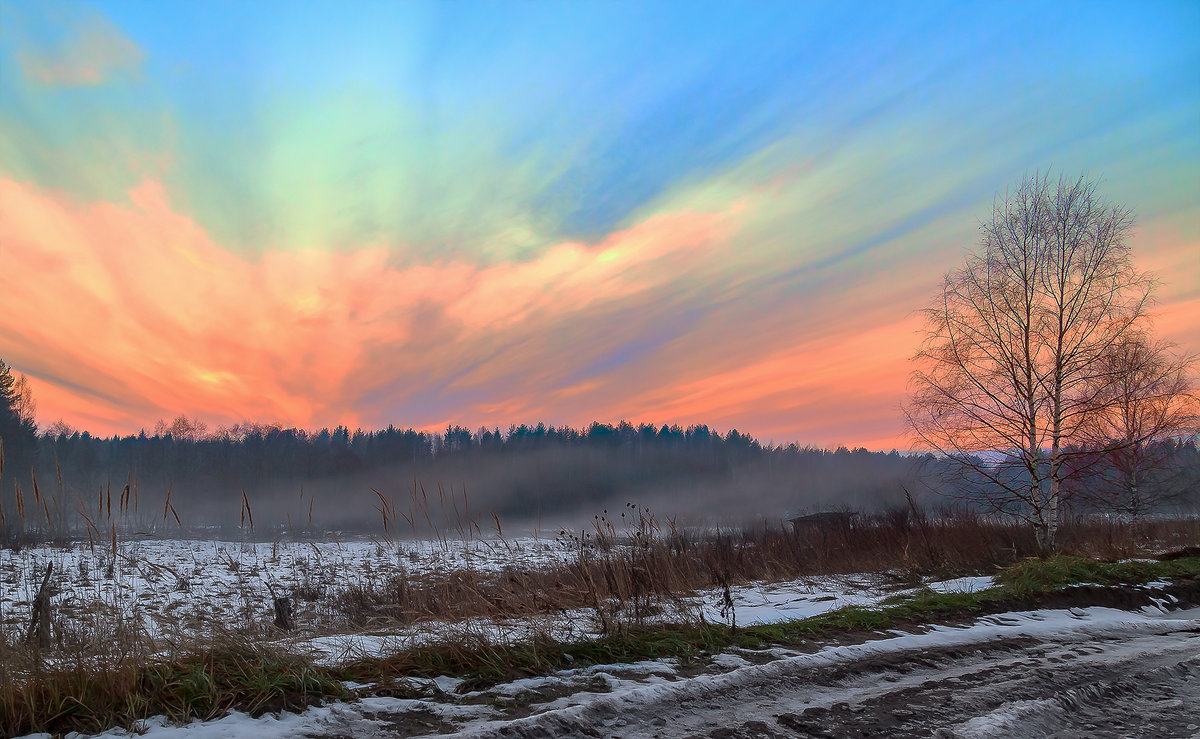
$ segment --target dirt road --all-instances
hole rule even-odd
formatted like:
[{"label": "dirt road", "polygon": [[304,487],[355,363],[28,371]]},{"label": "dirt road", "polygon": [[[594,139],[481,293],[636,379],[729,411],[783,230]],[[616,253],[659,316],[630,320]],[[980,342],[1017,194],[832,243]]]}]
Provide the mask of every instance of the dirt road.
[{"label": "dirt road", "polygon": [[[579,667],[463,693],[461,680],[419,681],[424,687],[403,697],[368,693],[360,700],[315,706],[300,714],[285,713],[254,718],[237,712],[218,720],[172,727],[153,719],[143,727],[147,739],[223,739],[254,736],[258,739],[386,739],[447,734],[490,739],[542,739],[550,737],[639,737],[721,739],[773,737],[937,737],[941,739],[988,737],[1200,737],[1200,608],[1165,610],[1176,598],[1160,588],[1116,592],[1131,611],[1097,606],[1011,612],[984,617],[967,624],[922,627],[853,644],[814,646],[814,653],[800,654],[777,649],[715,656],[709,664],[683,667],[673,660]],[[1082,595],[1054,596],[1060,603]]]},{"label": "dirt road", "polygon": [[1168,614],[1131,614],[1102,608],[991,616],[968,628],[947,628],[791,657],[728,672],[644,687],[512,721],[477,726],[470,736],[525,739],[560,736],[677,738],[929,736],[942,737],[1127,736],[1199,737],[1200,729],[1200,608]]}]

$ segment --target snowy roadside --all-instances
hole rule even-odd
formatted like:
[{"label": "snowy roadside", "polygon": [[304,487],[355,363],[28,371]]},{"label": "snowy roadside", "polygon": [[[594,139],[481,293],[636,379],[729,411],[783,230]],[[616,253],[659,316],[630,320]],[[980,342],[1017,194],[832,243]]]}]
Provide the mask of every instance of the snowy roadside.
[{"label": "snowy roadside", "polygon": [[[1180,656],[1189,680],[1196,669],[1200,609],[1172,612],[1150,607],[1134,612],[1096,607],[1013,612],[983,617],[964,627],[933,626],[920,633],[900,633],[859,644],[827,647],[808,655],[780,649],[720,654],[702,675],[690,675],[673,661],[653,661],[624,665],[597,665],[514,682],[460,695],[452,694],[453,682],[431,685],[426,700],[375,697],[257,718],[236,712],[217,720],[174,727],[152,718],[141,727],[150,739],[221,739],[229,737],[395,737],[453,733],[474,737],[524,737],[565,735],[674,737],[704,734],[710,728],[749,725],[783,715],[792,716],[842,707],[869,712],[871,699],[915,689],[933,692],[932,683],[960,685],[981,671],[1015,669],[1024,674],[1081,672],[1085,667],[1107,670],[1116,678],[1132,662]],[[944,728],[943,736],[981,737],[1007,735],[1059,708],[1062,701],[1049,694],[1040,699],[1002,700],[1001,691],[1015,689],[1001,680],[991,699],[978,702],[979,714],[927,715],[918,722],[925,729]],[[126,731],[112,730],[99,737],[129,737]],[[799,729],[789,732],[777,726],[779,736],[805,735]],[[888,711],[903,713],[891,700]],[[1076,693],[1064,700],[1080,700]]]},{"label": "snowy roadside", "polygon": [[[679,597],[675,602],[666,604],[661,614],[647,619],[648,623],[730,623],[735,617],[737,625],[744,626],[810,618],[850,606],[871,607],[880,605],[885,599],[912,594],[925,587],[938,593],[974,593],[993,587],[994,579],[990,576],[974,576],[925,582],[919,587],[897,587],[893,579],[877,574],[862,573],[853,575],[809,577],[771,583],[759,582],[729,588],[733,609],[723,608],[723,590],[713,589]],[[429,622],[407,629],[389,629],[383,632],[338,634],[296,638],[289,641],[289,647],[314,655],[319,663],[331,665],[359,658],[376,658],[448,638],[481,638],[490,643],[520,643],[535,637],[545,637],[561,642],[599,637],[598,625],[593,610],[575,609],[530,620],[466,620],[453,623]]]},{"label": "snowy roadside", "polygon": [[[414,688],[424,690],[425,698],[365,697],[357,701],[311,708],[302,713],[252,718],[239,712],[211,722],[169,727],[159,718],[144,723],[146,736],[173,739],[248,737],[416,736],[453,732],[469,736],[697,736],[715,728],[758,724],[788,716],[796,726],[773,725],[772,733],[750,731],[746,736],[805,736],[797,717],[812,715],[832,721],[866,720],[877,698],[892,721],[911,709],[897,708],[896,692],[915,692],[900,701],[919,702],[919,695],[936,693],[940,684],[958,684],[969,676],[1007,668],[1021,675],[1079,673],[1082,666],[1118,679],[1134,662],[1164,658],[1168,676],[1189,678],[1200,642],[1200,609],[1169,612],[1170,596],[1163,594],[1158,605],[1132,612],[1100,607],[1022,611],[986,616],[964,626],[930,626],[913,633],[894,631],[862,644],[825,647],[809,655],[783,649],[735,650],[717,656],[702,669],[670,659],[619,665],[596,665],[503,684],[484,690],[457,694],[458,680],[411,681]],[[1005,674],[991,697],[951,716],[909,716],[927,736],[933,728],[949,731],[945,736],[991,736],[1062,711],[1060,704],[1042,693],[1041,703],[1013,702],[1004,695],[1021,696],[1012,675]],[[857,707],[858,713],[838,718],[832,714]],[[100,736],[128,737],[116,729]]]}]

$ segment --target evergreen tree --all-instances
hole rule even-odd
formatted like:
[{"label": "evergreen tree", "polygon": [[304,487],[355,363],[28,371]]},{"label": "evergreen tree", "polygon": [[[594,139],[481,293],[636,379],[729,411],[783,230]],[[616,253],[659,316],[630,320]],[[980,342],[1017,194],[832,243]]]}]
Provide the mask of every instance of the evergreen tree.
[{"label": "evergreen tree", "polygon": [[24,376],[14,372],[4,361],[0,359],[0,452],[2,463],[0,470],[0,490],[7,491],[12,489],[14,484],[20,482],[26,485],[35,461],[37,446],[37,428],[33,418],[34,405],[28,382]]}]

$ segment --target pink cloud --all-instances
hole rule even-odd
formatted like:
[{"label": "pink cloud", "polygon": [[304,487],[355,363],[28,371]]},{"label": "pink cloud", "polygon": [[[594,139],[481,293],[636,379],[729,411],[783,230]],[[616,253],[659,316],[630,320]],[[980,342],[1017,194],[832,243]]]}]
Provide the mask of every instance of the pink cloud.
[{"label": "pink cloud", "polygon": [[1162,337],[1175,342],[1184,348],[1195,351],[1200,345],[1200,275],[1196,268],[1200,245],[1193,219],[1190,212],[1180,225],[1157,223],[1142,229],[1138,236],[1136,250],[1139,266],[1152,272],[1159,282],[1156,292],[1157,303],[1153,309],[1155,331]]},{"label": "pink cloud", "polygon": [[[150,180],[130,193],[131,205],[78,203],[12,180],[0,180],[0,242],[5,268],[0,277],[0,293],[7,295],[0,352],[36,378],[45,421],[61,416],[99,431],[128,430],[180,412],[228,421],[249,418],[307,425],[359,422],[362,409],[353,404],[357,393],[390,383],[408,384],[438,377],[446,363],[470,361],[475,344],[515,327],[526,333],[595,305],[647,289],[674,277],[667,262],[680,250],[700,250],[724,237],[721,215],[688,213],[655,217],[593,245],[561,244],[533,262],[482,267],[455,261],[399,269],[389,266],[387,249],[371,248],[348,253],[272,252],[252,262],[220,249],[196,223],[172,209],[163,186]],[[433,337],[413,316],[436,315],[446,334]],[[371,350],[406,355],[404,367],[391,361],[372,366]],[[416,357],[407,348],[418,342],[435,345],[435,350]],[[374,386],[356,387],[351,377],[373,377]]]},{"label": "pink cloud", "polygon": [[[824,272],[787,294],[758,295],[753,281],[729,267],[743,248],[744,211],[658,213],[593,243],[560,242],[528,262],[482,266],[459,258],[398,268],[385,245],[348,252],[274,251],[252,260],[225,251],[192,219],[176,211],[164,186],[149,180],[132,191],[127,204],[78,202],[25,183],[0,178],[0,356],[31,376],[43,424],[58,419],[99,433],[131,432],[182,412],[214,425],[248,419],[299,425],[401,425],[438,430],[453,422],[473,427],[538,421],[584,425],[594,420],[692,424],[738,429],[777,441],[907,448],[900,412],[920,318],[913,312],[933,295],[939,274],[903,250],[877,254],[871,268]],[[1194,347],[1200,311],[1190,263],[1196,245],[1178,233],[1140,235],[1147,264],[1178,279],[1161,292],[1159,333]],[[687,313],[690,323],[671,323]]]},{"label": "pink cloud", "polygon": [[[898,407],[904,392],[919,319],[910,315],[898,321],[880,323],[867,329],[793,341],[748,358],[740,367],[706,375],[670,388],[658,389],[634,400],[637,418],[672,419],[750,429],[762,437],[788,442],[799,438],[826,445],[871,443],[877,448],[907,448]],[[864,436],[864,427],[877,428]]]}]

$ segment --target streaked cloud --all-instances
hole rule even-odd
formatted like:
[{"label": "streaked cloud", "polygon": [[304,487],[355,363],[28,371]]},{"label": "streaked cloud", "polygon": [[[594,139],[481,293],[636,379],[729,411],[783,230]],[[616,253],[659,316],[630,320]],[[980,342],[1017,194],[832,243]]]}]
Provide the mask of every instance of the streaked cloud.
[{"label": "streaked cloud", "polygon": [[161,5],[46,6],[1,0],[0,43],[0,356],[31,376],[43,422],[59,418],[99,432],[130,431],[182,412],[217,423],[251,419],[302,425],[441,427],[629,420],[733,427],[778,441],[904,448],[900,416],[917,310],[976,239],[976,225],[995,195],[1028,171],[1047,167],[1104,177],[1103,191],[1138,212],[1137,260],[1161,275],[1158,330],[1184,346],[1199,347],[1200,155],[1200,14],[1187,4],[1113,7],[1012,5],[999,12],[968,5],[862,9],[842,4],[768,4],[751,11],[714,6],[581,3],[560,7],[474,5],[467,14],[435,2],[373,7],[337,4]]},{"label": "streaked cloud", "polygon": [[[689,213],[657,216],[594,244],[566,243],[553,247],[538,261],[484,267],[452,260],[411,267],[389,266],[387,250],[273,252],[251,260],[221,250],[193,221],[173,211],[162,185],[149,181],[130,193],[130,205],[80,203],[12,181],[0,181],[0,236],[6,268],[0,282],[11,308],[5,320],[16,361],[44,383],[112,405],[111,426],[178,411],[226,418],[271,418],[304,425],[362,422],[348,378],[362,368],[368,348],[376,354],[369,368],[383,384],[414,376],[427,382],[472,359],[478,343],[503,342],[513,331],[526,334],[569,321],[573,315],[651,291],[673,277],[681,260],[703,258],[705,250],[728,240],[721,214]],[[43,413],[73,415],[73,409],[48,401]],[[417,356],[406,349],[413,345],[430,347]]]}]

